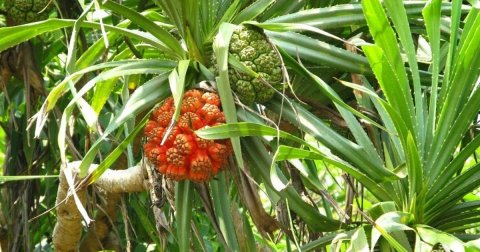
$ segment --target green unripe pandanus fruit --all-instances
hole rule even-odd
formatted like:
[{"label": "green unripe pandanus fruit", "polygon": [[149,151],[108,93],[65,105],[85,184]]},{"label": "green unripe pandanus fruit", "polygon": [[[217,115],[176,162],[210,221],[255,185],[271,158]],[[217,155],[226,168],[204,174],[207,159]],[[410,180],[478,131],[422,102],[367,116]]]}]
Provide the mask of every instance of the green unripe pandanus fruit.
[{"label": "green unripe pandanus fruit", "polygon": [[19,25],[43,20],[47,19],[51,10],[53,6],[53,1],[47,0],[5,0],[4,4],[8,19],[10,19],[10,25]]},{"label": "green unripe pandanus fruit", "polygon": [[231,38],[229,48],[229,53],[245,66],[258,74],[257,78],[253,76],[235,69],[230,66],[229,71],[230,84],[232,89],[243,103],[247,105],[254,103],[263,103],[269,101],[275,93],[275,89],[283,89],[283,76],[280,56],[273,46],[269,41],[264,33],[251,26],[240,26],[234,32]]}]

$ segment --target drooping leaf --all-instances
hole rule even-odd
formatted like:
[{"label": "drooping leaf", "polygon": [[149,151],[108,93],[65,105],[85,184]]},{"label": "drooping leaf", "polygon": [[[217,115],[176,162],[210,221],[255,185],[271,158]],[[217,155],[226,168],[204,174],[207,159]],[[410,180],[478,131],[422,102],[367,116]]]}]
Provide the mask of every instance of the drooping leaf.
[{"label": "drooping leaf", "polygon": [[[410,247],[404,247],[405,244],[402,244],[397,240],[392,237],[390,233],[395,232],[413,230],[407,225],[413,220],[413,216],[411,214],[400,212],[389,212],[384,214],[375,220],[374,228],[372,228],[371,241],[372,250],[375,245],[380,237],[382,236],[398,251],[411,251]],[[406,244],[408,246],[408,240]]]},{"label": "drooping leaf", "polygon": [[256,1],[252,4],[238,13],[233,21],[234,24],[239,24],[245,21],[253,20],[256,17],[264,12],[271,4],[275,2],[274,0],[258,0],[260,1]]},{"label": "drooping leaf", "polygon": [[367,237],[363,228],[364,227],[359,227],[353,234],[351,238],[351,242],[349,247],[346,252],[363,251],[370,251],[369,245],[368,242]]},{"label": "drooping leaf", "polygon": [[93,184],[107,169],[111,167],[124,152],[128,145],[132,144],[133,140],[136,136],[142,130],[149,118],[149,114],[147,114],[135,127],[131,133],[124,139],[120,143],[92,172],[89,178],[88,184]]},{"label": "drooping leaf", "polygon": [[129,19],[137,25],[143,28],[148,32],[154,36],[163,43],[179,58],[184,58],[185,52],[182,48],[180,43],[168,32],[163,29],[150,20],[138,13],[126,7],[116,3],[113,1],[107,1],[102,4],[102,6],[111,10],[119,14],[124,16]]},{"label": "drooping leaf", "polygon": [[[333,231],[338,229],[341,224],[341,222],[327,217],[321,214],[313,207],[303,201],[298,193],[290,186],[285,189],[277,193],[282,197],[288,199],[289,205],[293,211],[297,213],[304,220],[307,225],[314,230]],[[263,181],[268,187],[272,187],[268,168],[271,163],[271,156],[266,150],[264,145],[257,139],[250,138],[246,138],[241,140],[251,148],[245,148],[245,154],[249,161],[251,166],[257,169]]]},{"label": "drooping leaf", "polygon": [[465,251],[463,242],[459,240],[459,239],[452,235],[430,227],[422,225],[416,225],[415,228],[420,238],[421,239],[429,244],[440,244],[448,251],[462,252]]},{"label": "drooping leaf", "polygon": [[311,149],[309,150],[280,145],[273,156],[273,162],[271,165],[271,175],[276,183],[273,187],[280,191],[285,188],[285,182],[280,178],[276,167],[274,163],[278,161],[293,159],[305,159],[322,160],[339,168],[347,172],[360,181],[378,197],[384,199],[389,199],[389,194],[380,187],[369,177],[346,162],[330,154],[322,153],[313,146],[304,141],[303,140],[283,131],[279,131],[273,128],[263,125],[254,123],[240,122],[242,123],[220,125],[196,131],[196,134],[201,137],[207,139],[219,139],[235,137],[254,136],[278,136],[303,145],[307,146]]},{"label": "drooping leaf", "polygon": [[[225,118],[227,123],[233,123],[237,122],[236,110],[230,85],[228,74],[228,51],[230,39],[237,26],[227,23],[225,23],[220,26],[220,30],[215,39],[213,45],[213,49],[217,59],[217,68],[219,72],[219,76],[216,79],[217,86]],[[237,138],[232,138],[231,140],[237,164],[243,169],[244,166],[242,156],[242,152],[239,139]]]},{"label": "drooping leaf", "polygon": [[80,175],[85,176],[89,166],[93,162],[101,143],[107,139],[108,135],[121,126],[124,122],[140,112],[152,106],[157,102],[165,98],[170,94],[170,90],[166,82],[168,78],[168,72],[157,77],[156,77],[139,87],[131,96],[123,108],[116,116],[101,135],[91,147],[85,156],[80,167]]},{"label": "drooping leaf", "polygon": [[58,175],[20,175],[18,176],[0,176],[0,182],[20,181],[27,180],[37,179],[54,178],[58,178]]},{"label": "drooping leaf", "polygon": [[333,153],[351,164],[369,176],[372,180],[376,181],[395,180],[397,176],[382,166],[380,166],[369,157],[363,149],[363,148],[340,135],[317,117],[300,105],[292,101],[288,100],[287,105],[283,106],[281,101],[275,99],[265,105],[274,112],[281,114],[283,118],[311,135],[317,140],[332,150]]}]

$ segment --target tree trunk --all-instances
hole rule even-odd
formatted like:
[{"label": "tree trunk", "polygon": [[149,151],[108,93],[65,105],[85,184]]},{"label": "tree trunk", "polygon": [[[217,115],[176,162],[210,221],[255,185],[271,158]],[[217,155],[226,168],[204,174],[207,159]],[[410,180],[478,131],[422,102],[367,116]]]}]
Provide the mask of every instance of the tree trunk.
[{"label": "tree trunk", "polygon": [[[82,216],[79,210],[85,207],[87,192],[86,187],[77,188],[78,201],[75,201],[70,187],[67,182],[67,175],[72,174],[75,185],[80,185],[81,180],[77,175],[79,171],[80,161],[76,161],[68,164],[66,168],[62,169],[60,173],[60,182],[57,197],[57,222],[53,234],[53,242],[56,251],[78,251],[82,226]],[[146,173],[141,164],[124,170],[107,170],[102,175],[94,184],[97,187],[103,191],[112,202],[108,204],[104,217],[108,216],[108,211],[115,211],[116,201],[115,197],[119,197],[119,193],[138,192],[145,191],[149,186],[148,181],[146,178]],[[89,226],[96,232],[91,232],[93,237],[87,236],[85,241],[82,245],[80,251],[89,251],[89,248],[94,250],[98,249],[98,245],[93,242],[96,234],[98,238],[106,239],[109,234],[104,230],[109,230],[105,224],[111,221],[99,221],[97,225]],[[97,168],[97,165],[92,165],[89,170],[90,172]],[[76,205],[81,203],[81,207]]]}]

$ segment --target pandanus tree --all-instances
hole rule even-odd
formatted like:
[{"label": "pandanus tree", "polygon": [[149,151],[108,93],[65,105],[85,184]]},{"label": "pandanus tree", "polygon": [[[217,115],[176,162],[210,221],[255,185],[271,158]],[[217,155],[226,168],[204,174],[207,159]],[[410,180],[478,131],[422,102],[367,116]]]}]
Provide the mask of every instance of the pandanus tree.
[{"label": "pandanus tree", "polygon": [[[358,4],[345,1],[240,1],[230,0],[180,1],[97,1],[82,3],[77,16],[59,14],[57,18],[0,29],[0,51],[41,35],[52,52],[45,64],[48,94],[30,122],[35,137],[44,141],[42,148],[59,146],[49,154],[54,162],[45,162],[46,172],[60,175],[56,203],[48,202],[56,209],[55,228],[49,226],[55,248],[60,251],[115,249],[131,249],[151,243],[159,250],[198,251],[222,250],[230,251],[331,249],[353,251],[381,250],[386,251],[430,251],[438,248],[455,251],[475,251],[478,247],[479,202],[474,191],[479,184],[476,153],[480,143],[475,125],[479,108],[478,88],[480,60],[475,54],[480,48],[480,11],[475,1],[470,5],[457,1],[450,3],[434,0],[426,2],[365,0]],[[23,9],[16,1],[5,1],[5,8]],[[117,222],[118,204],[124,217]],[[15,175],[2,180],[23,179]],[[70,8],[59,4],[59,10]],[[59,34],[61,40],[48,34]]]}]

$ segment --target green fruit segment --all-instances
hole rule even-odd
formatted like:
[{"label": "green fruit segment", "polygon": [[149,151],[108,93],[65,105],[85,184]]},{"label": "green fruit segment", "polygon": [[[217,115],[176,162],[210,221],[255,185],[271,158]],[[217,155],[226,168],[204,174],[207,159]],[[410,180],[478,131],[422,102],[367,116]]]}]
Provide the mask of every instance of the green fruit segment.
[{"label": "green fruit segment", "polygon": [[235,31],[232,36],[229,49],[229,53],[247,67],[259,74],[259,78],[255,78],[245,73],[242,73],[232,68],[229,69],[230,82],[233,89],[239,98],[244,104],[249,105],[255,102],[262,103],[269,101],[273,96],[275,92],[274,88],[280,89],[284,87],[282,83],[283,78],[280,59],[277,53],[269,42],[264,34],[250,27],[242,26]]},{"label": "green fruit segment", "polygon": [[5,0],[4,5],[9,18],[17,25],[43,20],[48,18],[51,9],[53,5],[50,0]]}]

